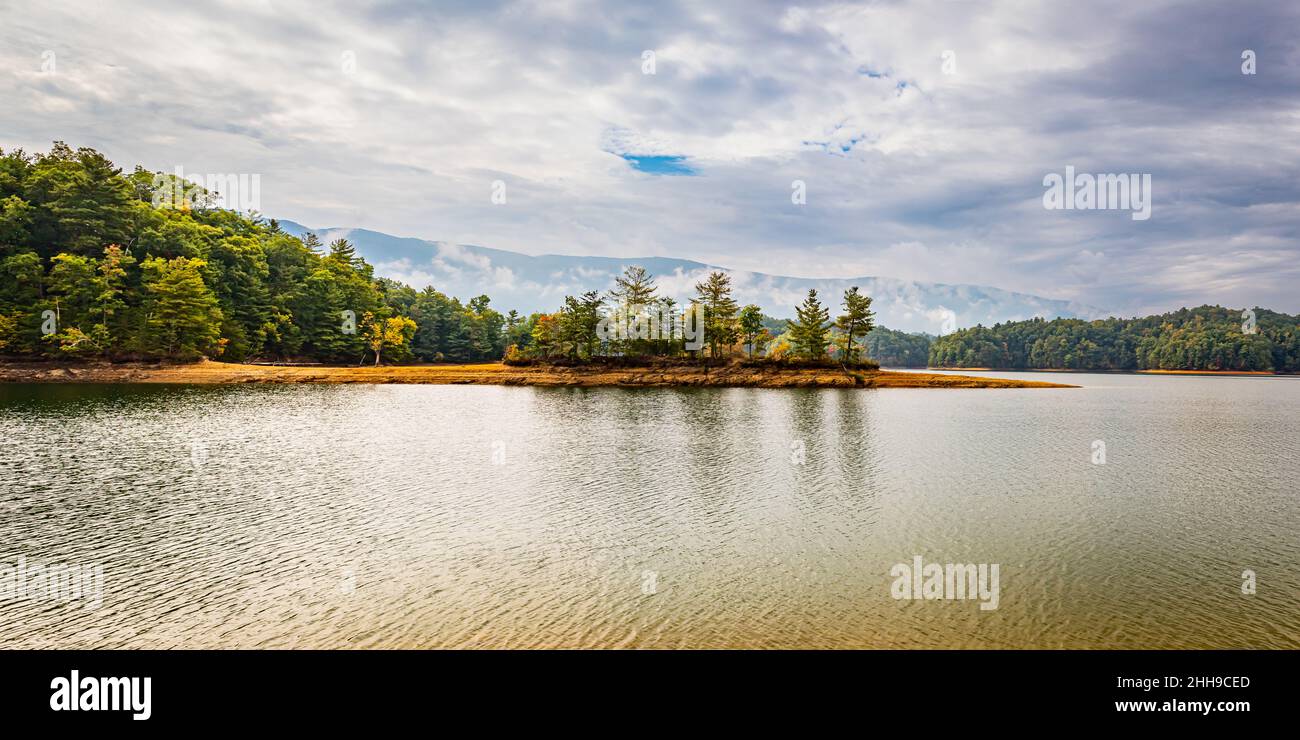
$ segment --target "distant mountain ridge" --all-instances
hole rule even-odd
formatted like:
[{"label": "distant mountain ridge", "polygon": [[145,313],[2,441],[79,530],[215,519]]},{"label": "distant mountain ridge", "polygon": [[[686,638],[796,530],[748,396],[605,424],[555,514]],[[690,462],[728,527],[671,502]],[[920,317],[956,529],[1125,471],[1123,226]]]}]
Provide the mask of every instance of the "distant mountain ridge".
[{"label": "distant mountain ridge", "polygon": [[694,285],[712,270],[725,269],[732,277],[736,298],[741,304],[755,303],[771,316],[790,317],[812,287],[835,312],[843,291],[855,285],[872,297],[877,324],[900,330],[938,334],[965,327],[1033,318],[1097,318],[1106,312],[1088,305],[976,285],[930,283],[869,276],[844,279],[799,278],[730,269],[689,260],[663,257],[623,258],[593,256],[531,255],[491,248],[395,236],[370,230],[338,227],[313,229],[291,221],[279,220],[282,230],[298,237],[312,230],[324,243],[340,237],[348,239],[381,276],[399,280],[420,289],[429,284],[443,293],[465,299],[487,293],[494,307],[503,312],[513,309],[523,314],[557,310],[565,296],[592,290],[607,291],[626,266],[639,265],[655,275],[660,293],[684,301],[694,294]]}]

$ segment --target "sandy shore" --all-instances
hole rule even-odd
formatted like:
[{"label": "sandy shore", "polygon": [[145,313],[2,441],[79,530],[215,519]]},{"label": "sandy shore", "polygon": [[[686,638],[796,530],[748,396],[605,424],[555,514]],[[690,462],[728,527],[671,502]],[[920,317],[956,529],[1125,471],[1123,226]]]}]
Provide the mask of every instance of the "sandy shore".
[{"label": "sandy shore", "polygon": [[0,382],[237,384],[242,383],[366,383],[473,384],[594,387],[599,386],[649,387],[692,386],[741,387],[990,388],[1059,388],[1076,387],[1054,383],[917,372],[876,371],[872,372],[828,369],[755,368],[736,365],[709,368],[688,366],[608,368],[604,367],[511,367],[499,363],[380,366],[266,366],[204,361],[187,365],[0,363]]}]

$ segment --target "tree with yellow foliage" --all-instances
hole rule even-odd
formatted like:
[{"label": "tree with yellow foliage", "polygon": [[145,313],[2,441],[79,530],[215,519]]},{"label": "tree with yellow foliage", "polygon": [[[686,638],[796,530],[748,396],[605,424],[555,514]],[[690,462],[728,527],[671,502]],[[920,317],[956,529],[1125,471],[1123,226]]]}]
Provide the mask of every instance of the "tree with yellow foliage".
[{"label": "tree with yellow foliage", "polygon": [[383,319],[374,317],[373,313],[367,312],[363,315],[362,323],[364,330],[364,335],[369,347],[375,354],[375,365],[379,365],[381,361],[381,355],[384,349],[397,350],[407,346],[417,329],[416,323],[409,318],[402,316]]}]

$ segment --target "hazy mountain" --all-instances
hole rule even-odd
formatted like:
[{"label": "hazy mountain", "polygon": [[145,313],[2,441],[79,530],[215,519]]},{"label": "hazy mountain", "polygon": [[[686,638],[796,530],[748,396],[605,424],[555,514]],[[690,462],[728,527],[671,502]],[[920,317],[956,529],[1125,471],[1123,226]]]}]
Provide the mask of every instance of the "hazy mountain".
[{"label": "hazy mountain", "polygon": [[[607,291],[626,265],[641,265],[656,276],[661,293],[683,300],[693,294],[693,285],[715,266],[688,260],[660,257],[632,258],[550,255],[532,256],[504,250],[401,237],[363,229],[337,228],[311,229],[290,221],[278,222],[286,232],[299,236],[311,230],[324,242],[345,236],[375,268],[377,274],[421,288],[427,285],[464,300],[484,293],[491,297],[493,306],[501,311],[516,310],[524,314],[558,309],[564,297],[593,289]],[[759,304],[768,315],[793,318],[795,305],[804,299],[809,288],[816,288],[834,314],[844,290],[854,284],[873,298],[878,323],[895,329],[939,333],[953,328],[1031,318],[1036,316],[1093,318],[1105,313],[1091,306],[977,285],[927,283],[883,277],[861,277],[849,279],[809,279],[730,270],[738,302]],[[950,326],[943,325],[951,312]]]}]

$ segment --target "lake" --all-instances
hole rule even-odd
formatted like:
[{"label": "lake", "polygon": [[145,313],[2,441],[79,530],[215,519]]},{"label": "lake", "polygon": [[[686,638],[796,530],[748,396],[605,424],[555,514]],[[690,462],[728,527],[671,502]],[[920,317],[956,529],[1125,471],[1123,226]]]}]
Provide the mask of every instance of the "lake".
[{"label": "lake", "polygon": [[[4,647],[960,647],[1300,648],[1300,378],[988,373],[1083,385],[1078,389],[576,389],[474,386],[356,385],[139,386],[0,385],[0,583],[0,630]],[[998,565],[998,600],[899,598],[898,573],[922,563]],[[84,575],[81,592],[51,587],[64,566]]]}]

